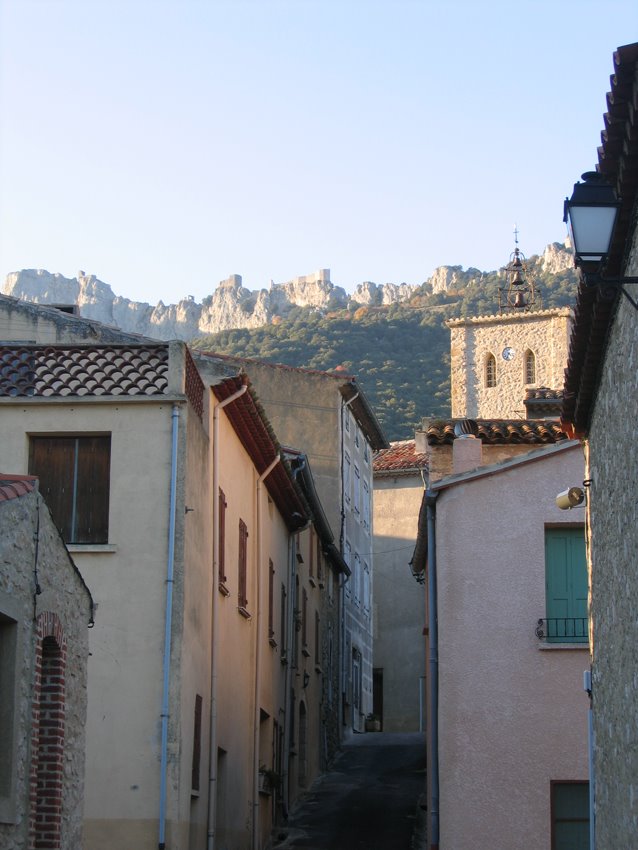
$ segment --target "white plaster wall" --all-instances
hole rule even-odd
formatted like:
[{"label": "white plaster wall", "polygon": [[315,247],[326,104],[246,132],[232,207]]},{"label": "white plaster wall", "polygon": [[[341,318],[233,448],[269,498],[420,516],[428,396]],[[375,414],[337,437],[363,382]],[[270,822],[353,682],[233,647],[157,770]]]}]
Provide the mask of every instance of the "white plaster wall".
[{"label": "white plaster wall", "polygon": [[537,620],[545,615],[544,525],[584,521],[584,511],[561,512],[554,504],[556,493],[583,480],[583,457],[579,446],[517,469],[459,484],[442,492],[437,502],[437,546],[439,602],[440,740],[440,802],[441,846],[458,850],[528,850],[550,850],[550,780],[587,780],[587,697],[582,688],[582,672],[590,666],[588,649],[542,650],[534,631]]},{"label": "white plaster wall", "polygon": [[374,667],[383,669],[383,730],[389,732],[419,732],[421,718],[420,695],[426,670],[425,640],[421,634],[425,621],[425,587],[416,582],[408,565],[415,546],[419,513],[424,490],[420,475],[404,475],[398,476],[376,475],[374,482],[374,536],[375,570],[374,633],[373,653]]}]

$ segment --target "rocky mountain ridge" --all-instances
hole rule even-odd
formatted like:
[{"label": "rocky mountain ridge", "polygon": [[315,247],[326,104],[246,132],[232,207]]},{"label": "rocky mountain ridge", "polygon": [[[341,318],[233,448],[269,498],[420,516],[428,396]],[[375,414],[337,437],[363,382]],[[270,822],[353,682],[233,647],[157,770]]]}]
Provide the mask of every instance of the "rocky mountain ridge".
[{"label": "rocky mountain ridge", "polygon": [[[241,275],[232,275],[220,283],[214,292],[198,304],[190,295],[175,304],[165,305],[161,300],[156,306],[115,295],[110,285],[81,270],[75,279],[41,270],[27,269],[8,274],[1,293],[26,301],[54,305],[74,305],[82,316],[118,327],[125,331],[164,340],[173,339],[191,339],[229,329],[257,328],[285,318],[295,307],[310,308],[322,313],[355,305],[368,306],[386,306],[409,301],[422,287],[418,285],[364,282],[358,285],[352,295],[330,281],[330,270],[326,269],[279,284],[271,283],[269,288],[253,291],[243,288]],[[463,270],[461,266],[443,266],[436,269],[424,285],[433,295],[479,283],[486,273],[473,269]],[[549,244],[543,254],[529,258],[529,270],[556,274],[573,266],[572,252],[561,243]]]}]

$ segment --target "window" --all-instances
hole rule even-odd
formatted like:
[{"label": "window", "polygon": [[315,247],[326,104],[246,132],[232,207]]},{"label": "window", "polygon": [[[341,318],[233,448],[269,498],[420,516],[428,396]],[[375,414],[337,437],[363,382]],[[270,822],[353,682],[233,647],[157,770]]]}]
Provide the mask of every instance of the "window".
[{"label": "window", "polygon": [[524,357],[525,381],[526,384],[532,384],[536,382],[536,360],[534,352],[530,350],[527,350]]},{"label": "window", "polygon": [[363,524],[364,528],[369,530],[370,526],[370,495],[369,486],[368,482],[364,480],[363,485]]},{"label": "window", "polygon": [[[345,562],[350,569],[351,567],[351,544],[346,540],[344,547],[344,558]],[[353,576],[351,575],[345,579],[345,595],[350,598],[352,585]]]},{"label": "window", "polygon": [[108,544],[109,489],[111,436],[92,436],[32,437],[30,441],[29,473],[40,478],[40,490],[66,543],[75,544]]},{"label": "window", "polygon": [[315,667],[318,668],[321,666],[321,642],[320,619],[319,611],[315,611],[315,643],[314,650],[315,648],[314,657]]},{"label": "window", "polygon": [[363,571],[363,607],[366,614],[370,612],[371,593],[370,590],[370,572],[369,565],[364,560]]},{"label": "window", "polygon": [[496,363],[496,359],[492,353],[488,353],[485,360],[485,387],[490,388],[495,387],[497,382]]},{"label": "window", "polygon": [[546,576],[546,626],[544,634],[549,642],[561,643],[588,643],[588,581],[585,551],[584,528],[549,528],[545,534]]},{"label": "window", "polygon": [[315,541],[315,535],[313,530],[311,527],[309,534],[309,579],[312,586],[315,586],[314,569]]},{"label": "window", "polygon": [[193,745],[192,768],[191,790],[197,793],[200,789],[200,774],[201,752],[201,733],[202,711],[202,696],[196,693],[194,712]]},{"label": "window", "polygon": [[324,587],[324,566],[322,548],[321,541],[318,535],[316,541],[316,548],[317,570],[317,577],[320,587]]},{"label": "window", "polygon": [[358,515],[360,511],[360,473],[358,468],[355,464],[354,469],[354,486],[353,490],[354,510]]},{"label": "window", "polygon": [[274,587],[275,569],[272,559],[269,559],[269,581],[268,604],[268,636],[271,646],[276,646],[276,642],[274,638],[275,633],[274,628]]},{"label": "window", "polygon": [[303,587],[302,594],[301,630],[302,636],[302,651],[305,657],[310,655],[308,648],[308,622],[307,624],[308,616],[308,595],[306,589]]},{"label": "window", "polygon": [[589,782],[565,782],[553,781],[551,785],[551,792],[552,850],[589,850]]},{"label": "window", "polygon": [[351,499],[351,462],[347,451],[344,455],[344,468],[343,473],[344,499],[347,504],[349,504]]},{"label": "window", "polygon": [[354,561],[354,565],[352,577],[354,597],[354,601],[357,607],[360,603],[361,568],[361,564],[359,555],[355,553]]},{"label": "window", "polygon": [[218,495],[219,507],[218,530],[218,580],[221,591],[227,593],[226,586],[227,578],[225,572],[225,542],[226,512],[227,504],[224,492],[220,488]]},{"label": "window", "polygon": [[238,605],[240,612],[247,614],[247,545],[248,533],[246,524],[240,518],[239,525],[239,544],[238,567]]},{"label": "window", "polygon": [[286,660],[287,647],[286,646],[286,626],[287,604],[287,593],[285,584],[282,583],[280,597],[280,632],[281,658],[282,662]]}]

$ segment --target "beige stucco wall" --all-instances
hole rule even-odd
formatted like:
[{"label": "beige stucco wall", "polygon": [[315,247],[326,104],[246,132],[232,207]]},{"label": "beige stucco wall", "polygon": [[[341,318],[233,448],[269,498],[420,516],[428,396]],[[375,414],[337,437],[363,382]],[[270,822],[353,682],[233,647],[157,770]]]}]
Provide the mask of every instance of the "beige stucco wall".
[{"label": "beige stucco wall", "polygon": [[[602,850],[633,846],[638,832],[638,679],[636,660],[638,641],[638,581],[636,577],[636,554],[638,550],[638,502],[636,498],[636,470],[638,466],[638,445],[635,438],[635,409],[638,392],[638,352],[637,313],[625,298],[621,298],[606,353],[589,435],[587,476],[591,477],[590,498],[591,548],[590,552],[593,654],[593,700],[596,743],[594,766],[596,781],[596,848]],[[631,254],[633,259],[626,271],[627,275],[638,275],[638,233],[636,229]]]},{"label": "beige stucco wall", "polygon": [[[73,556],[92,591],[97,607],[96,624],[90,635],[89,684],[85,810],[85,848],[99,850],[116,840],[119,847],[135,849],[156,845],[159,804],[161,707],[170,478],[171,404],[122,402],[117,404],[81,403],[4,403],[0,410],[4,437],[0,446],[0,468],[12,464],[16,472],[28,472],[28,434],[94,432],[111,433],[111,479],[108,547],[70,546]],[[183,509],[178,524],[184,519]]]},{"label": "beige stucco wall", "polygon": [[[70,850],[81,850],[85,760],[85,728],[87,697],[87,669],[90,604],[89,592],[76,571],[40,495],[35,492],[0,503],[0,611],[17,622],[18,635],[15,676],[17,688],[14,721],[15,747],[12,768],[14,791],[8,800],[0,800],[0,846],[5,850],[22,850],[28,846],[30,772],[33,696],[34,691],[36,634],[34,619],[44,612],[52,612],[57,617],[66,641],[64,739],[64,767],[62,779],[61,846]],[[3,712],[11,692],[4,676]],[[37,571],[41,593],[34,597],[34,567]],[[5,456],[0,463],[0,469],[8,469]],[[38,532],[37,559],[35,535],[37,528]]]},{"label": "beige stucco wall", "polygon": [[408,565],[416,542],[418,517],[424,490],[423,479],[417,474],[394,476],[376,474],[374,481],[374,540],[375,564],[374,640],[373,649],[374,667],[383,670],[383,730],[389,732],[418,732],[423,721],[421,697],[425,697],[423,678],[426,671],[425,642],[421,634],[425,619],[425,588],[414,580]]},{"label": "beige stucco wall", "polygon": [[440,699],[440,809],[441,847],[467,850],[550,849],[550,780],[587,780],[587,697],[582,688],[582,673],[590,666],[588,649],[544,649],[535,634],[536,621],[545,615],[544,529],[547,525],[585,521],[583,509],[564,512],[555,507],[555,494],[583,479],[583,457],[578,445],[541,460],[443,489],[437,503],[437,531]]},{"label": "beige stucco wall", "polygon": [[[536,312],[453,320],[448,322],[451,332],[451,387],[452,417],[489,418],[514,418],[525,414],[524,399],[526,386],[542,386],[558,389],[562,388],[567,360],[572,311],[566,308]],[[536,354],[536,379],[533,385],[526,385],[524,371],[524,354],[529,349]],[[489,351],[496,359],[497,381],[495,388],[485,387],[485,359]],[[514,358],[508,361],[501,356],[506,346],[514,349]]]}]

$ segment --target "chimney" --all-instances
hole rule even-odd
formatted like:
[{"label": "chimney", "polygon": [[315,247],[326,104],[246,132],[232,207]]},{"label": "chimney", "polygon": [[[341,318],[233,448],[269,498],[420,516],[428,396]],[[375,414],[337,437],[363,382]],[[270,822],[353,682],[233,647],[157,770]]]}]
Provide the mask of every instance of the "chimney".
[{"label": "chimney", "polygon": [[421,454],[428,454],[427,432],[424,430],[415,430],[415,452]]},{"label": "chimney", "polygon": [[479,468],[482,464],[482,442],[478,435],[478,425],[474,420],[466,419],[456,423],[454,427],[455,438],[452,445],[452,474],[467,472]]}]

